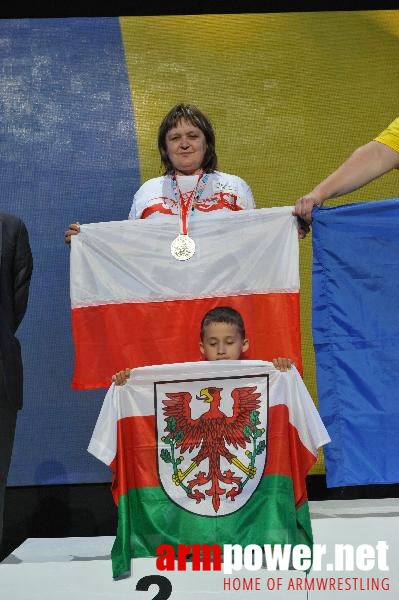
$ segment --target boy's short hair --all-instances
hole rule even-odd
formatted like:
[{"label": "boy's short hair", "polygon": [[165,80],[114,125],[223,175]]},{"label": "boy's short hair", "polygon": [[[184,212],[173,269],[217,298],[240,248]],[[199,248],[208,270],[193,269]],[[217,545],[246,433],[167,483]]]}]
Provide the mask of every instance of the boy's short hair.
[{"label": "boy's short hair", "polygon": [[212,323],[228,323],[236,326],[242,339],[245,339],[245,328],[243,319],[240,313],[236,310],[227,306],[213,308],[205,314],[202,320],[200,330],[200,339],[203,340],[205,332],[205,327]]}]

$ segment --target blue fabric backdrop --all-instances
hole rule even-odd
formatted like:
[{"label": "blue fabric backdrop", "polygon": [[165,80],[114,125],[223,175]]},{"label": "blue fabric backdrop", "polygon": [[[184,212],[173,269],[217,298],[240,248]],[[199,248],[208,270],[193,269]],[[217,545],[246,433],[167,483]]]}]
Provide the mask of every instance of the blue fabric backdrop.
[{"label": "blue fabric backdrop", "polygon": [[1,140],[0,169],[1,209],[21,216],[28,227],[34,259],[34,268],[28,312],[18,334],[22,344],[25,369],[25,393],[24,408],[19,414],[9,485],[53,484],[109,481],[110,471],[86,451],[103,399],[105,391],[76,392],[70,389],[73,361],[70,316],[69,281],[69,249],[63,241],[65,227],[76,219],[82,223],[123,219],[127,218],[133,195],[139,185],[139,169],[129,86],[118,18],[71,18],[67,19],[16,19],[0,21],[1,54],[0,59],[0,116]]}]

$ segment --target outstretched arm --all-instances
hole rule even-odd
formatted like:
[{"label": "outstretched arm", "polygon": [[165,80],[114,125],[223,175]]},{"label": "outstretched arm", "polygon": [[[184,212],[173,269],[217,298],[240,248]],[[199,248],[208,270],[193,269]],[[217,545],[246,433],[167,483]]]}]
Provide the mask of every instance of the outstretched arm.
[{"label": "outstretched arm", "polygon": [[321,206],[325,200],[349,193],[361,187],[391,170],[399,167],[399,152],[388,146],[377,141],[371,141],[355,150],[344,163],[339,166],[336,170],[320,183],[310,192],[297,200],[294,212],[295,215],[310,223],[313,206]]}]

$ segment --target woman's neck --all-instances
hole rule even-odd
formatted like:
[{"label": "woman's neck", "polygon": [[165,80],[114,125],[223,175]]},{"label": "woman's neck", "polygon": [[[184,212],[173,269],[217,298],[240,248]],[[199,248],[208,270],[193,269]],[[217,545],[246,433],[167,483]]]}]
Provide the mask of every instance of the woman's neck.
[{"label": "woman's neck", "polygon": [[202,173],[202,169],[200,168],[193,171],[185,171],[175,170],[174,173],[177,176],[190,176],[199,175]]}]

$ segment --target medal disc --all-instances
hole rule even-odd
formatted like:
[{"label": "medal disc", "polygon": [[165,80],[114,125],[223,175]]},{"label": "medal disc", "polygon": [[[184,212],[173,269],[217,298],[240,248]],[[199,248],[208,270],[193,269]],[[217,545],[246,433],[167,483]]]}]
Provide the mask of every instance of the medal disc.
[{"label": "medal disc", "polygon": [[187,235],[183,234],[179,234],[171,243],[171,252],[172,256],[178,260],[187,260],[193,256],[195,252],[195,244],[194,240]]}]

